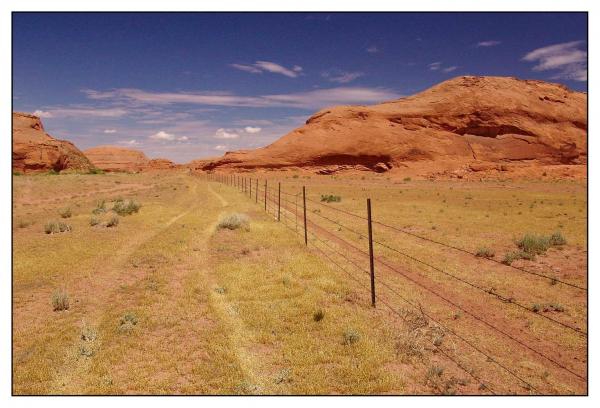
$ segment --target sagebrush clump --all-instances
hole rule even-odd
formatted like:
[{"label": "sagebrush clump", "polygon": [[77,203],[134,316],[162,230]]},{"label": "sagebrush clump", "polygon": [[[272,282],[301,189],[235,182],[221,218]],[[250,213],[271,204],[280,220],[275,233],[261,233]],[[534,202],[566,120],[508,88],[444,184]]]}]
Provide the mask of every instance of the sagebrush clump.
[{"label": "sagebrush clump", "polygon": [[50,221],[52,222],[47,222],[44,227],[44,230],[46,234],[52,234],[66,232],[71,231],[72,229],[70,225],[62,222]]},{"label": "sagebrush clump", "polygon": [[321,195],[321,202],[328,202],[326,203],[335,202],[341,202],[341,196],[333,195]]},{"label": "sagebrush clump", "polygon": [[117,199],[114,204],[112,210],[116,213],[121,216],[130,215],[138,212],[141,207],[142,206],[134,200],[129,200]]},{"label": "sagebrush clump", "polygon": [[59,311],[68,310],[69,308],[69,298],[67,292],[63,290],[58,290],[53,293],[52,298],[52,302],[53,310],[55,311]]},{"label": "sagebrush clump", "polygon": [[249,218],[247,215],[238,213],[233,213],[225,216],[220,220],[217,226],[218,229],[224,229],[235,230],[241,228],[249,229]]}]

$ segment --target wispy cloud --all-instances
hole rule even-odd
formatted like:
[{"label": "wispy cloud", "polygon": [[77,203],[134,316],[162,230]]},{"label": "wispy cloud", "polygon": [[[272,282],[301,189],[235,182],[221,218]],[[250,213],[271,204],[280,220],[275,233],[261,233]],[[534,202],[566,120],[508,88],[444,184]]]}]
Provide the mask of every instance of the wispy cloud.
[{"label": "wispy cloud", "polygon": [[109,108],[87,107],[72,107],[70,108],[50,108],[46,111],[35,111],[45,116],[42,116],[47,118],[51,117],[111,117],[111,118],[124,116],[129,112],[122,108]]},{"label": "wispy cloud", "polygon": [[248,126],[244,128],[245,132],[252,134],[254,134],[258,133],[262,130],[260,127],[256,127]]},{"label": "wispy cloud", "polygon": [[481,41],[476,44],[476,47],[492,47],[501,44],[501,41],[493,40],[488,40],[484,41]]},{"label": "wispy cloud", "polygon": [[136,146],[140,144],[137,140],[133,139],[129,140],[123,140],[116,142],[119,144],[130,146]]},{"label": "wispy cloud", "polygon": [[104,132],[102,133],[109,134],[113,134],[117,132],[117,130],[115,129],[106,129],[102,131]]},{"label": "wispy cloud", "polygon": [[220,151],[224,151],[228,149],[229,148],[225,145],[218,145],[214,146],[214,149]]},{"label": "wispy cloud", "polygon": [[259,74],[265,72],[280,74],[291,78],[295,78],[300,75],[302,71],[302,67],[295,65],[291,68],[287,68],[277,63],[269,61],[257,61],[253,64],[240,64],[238,63],[230,64],[230,66],[236,69],[255,74]]},{"label": "wispy cloud", "polygon": [[330,71],[326,71],[321,74],[322,77],[332,82],[341,83],[348,83],[364,75],[362,72],[350,72],[335,70]]},{"label": "wispy cloud", "polygon": [[441,62],[434,62],[429,64],[428,65],[429,69],[433,71],[439,70],[441,67]]},{"label": "wispy cloud", "polygon": [[369,53],[374,54],[379,52],[380,50],[377,46],[373,45],[371,45],[365,49]]},{"label": "wispy cloud", "polygon": [[558,79],[569,79],[579,81],[587,81],[587,52],[581,49],[584,42],[580,41],[571,42],[556,44],[536,49],[526,54],[523,58],[524,61],[533,62],[537,64],[533,68],[534,71],[545,71],[554,70],[558,72],[553,78]]},{"label": "wispy cloud", "polygon": [[239,134],[229,129],[219,128],[215,133],[214,137],[218,139],[235,139],[239,138]]},{"label": "wispy cloud", "polygon": [[452,66],[444,68],[443,67],[443,72],[447,72],[446,73],[454,71],[459,67],[456,66]]},{"label": "wispy cloud", "polygon": [[288,107],[304,109],[316,109],[328,106],[342,104],[361,104],[376,103],[401,97],[398,93],[386,89],[359,87],[337,87],[339,88],[320,89],[296,93],[250,96],[245,96],[224,92],[198,92],[194,93],[186,92],[151,92],[138,89],[120,89],[104,92],[89,90],[84,91],[89,98],[117,102],[124,104],[130,103],[136,105],[145,104],[149,105],[190,104],[241,107],[258,107],[269,108]]}]

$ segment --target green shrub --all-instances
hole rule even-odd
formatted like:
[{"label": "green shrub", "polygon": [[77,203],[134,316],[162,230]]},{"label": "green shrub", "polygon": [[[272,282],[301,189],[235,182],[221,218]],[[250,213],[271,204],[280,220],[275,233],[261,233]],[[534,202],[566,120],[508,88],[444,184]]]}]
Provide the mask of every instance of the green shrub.
[{"label": "green shrub", "polygon": [[21,176],[22,174],[21,172],[17,171],[13,171],[12,174],[14,176]]},{"label": "green shrub", "polygon": [[68,207],[60,210],[59,209],[59,214],[61,217],[62,218],[69,218],[72,216],[72,212],[70,208]]},{"label": "green shrub", "polygon": [[487,247],[480,247],[476,252],[476,257],[491,258],[492,258],[495,256],[495,252],[491,249]]},{"label": "green shrub", "polygon": [[402,180],[405,182],[407,182],[411,181],[411,177],[406,177]]},{"label": "green shrub", "polygon": [[106,212],[106,205],[105,200],[103,200],[96,203],[96,206],[92,211],[93,214],[98,214]]},{"label": "green shrub", "polygon": [[46,222],[44,229],[45,233],[48,234],[67,232],[72,230],[71,226],[65,223],[61,222],[50,221],[52,222]]},{"label": "green shrub", "polygon": [[59,311],[68,310],[69,308],[69,299],[68,295],[66,291],[60,290],[58,290],[53,293],[52,298],[52,302],[53,310],[55,311]]},{"label": "green shrub", "polygon": [[119,217],[117,216],[113,216],[107,221],[106,226],[107,227],[116,227],[119,223]]},{"label": "green shrub", "polygon": [[341,197],[336,195],[321,195],[321,202],[328,202],[326,203],[335,202],[341,202]]},{"label": "green shrub", "polygon": [[516,251],[513,251],[506,254],[502,262],[506,265],[510,265],[516,260],[522,259],[529,260],[534,260],[535,258],[535,254],[530,253],[520,250]]},{"label": "green shrub", "polygon": [[542,235],[530,234],[526,234],[516,242],[517,246],[523,251],[529,254],[538,255],[544,253],[550,246],[550,238]]},{"label": "green shrub", "polygon": [[249,223],[249,218],[244,214],[237,213],[233,213],[225,216],[220,220],[217,226],[218,229],[224,229],[235,230],[243,227],[244,228],[248,229]]},{"label": "green shrub", "polygon": [[313,319],[316,323],[317,322],[321,321],[324,317],[324,312],[320,309],[313,313]]},{"label": "green shrub", "polygon": [[125,314],[124,314],[120,320],[119,331],[122,332],[128,332],[132,331],[137,324],[138,323],[138,319],[136,315],[133,313],[129,312]]},{"label": "green shrub", "polygon": [[553,233],[550,237],[550,245],[553,246],[561,246],[566,244],[567,242],[566,240],[560,231],[558,231]]},{"label": "green shrub", "polygon": [[133,200],[129,200],[117,199],[114,204],[112,210],[121,216],[134,214],[138,212],[141,207],[140,204]]},{"label": "green shrub", "polygon": [[18,228],[25,228],[32,224],[31,223],[23,220],[20,220],[18,223]]},{"label": "green shrub", "polygon": [[352,329],[349,329],[344,332],[343,337],[343,344],[346,345],[350,345],[355,343],[359,341],[360,339],[360,335],[356,330]]},{"label": "green shrub", "polygon": [[100,219],[96,217],[92,216],[90,219],[90,226],[95,226],[99,224],[100,223]]}]

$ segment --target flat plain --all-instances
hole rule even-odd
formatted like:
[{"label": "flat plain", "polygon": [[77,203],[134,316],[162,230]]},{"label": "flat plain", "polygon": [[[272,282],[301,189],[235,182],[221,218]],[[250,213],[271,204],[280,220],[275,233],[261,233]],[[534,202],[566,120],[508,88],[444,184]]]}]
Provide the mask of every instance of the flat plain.
[{"label": "flat plain", "polygon": [[[587,394],[587,182],[547,179],[524,181],[433,181],[372,175],[326,176],[300,172],[277,172],[212,175],[169,172],[13,176],[13,393],[20,394]],[[372,201],[377,306],[370,305],[366,199]],[[240,229],[221,228],[223,219],[234,213],[250,220]],[[306,187],[308,247],[304,244],[302,186]],[[527,239],[546,242],[545,248],[529,250]],[[121,203],[141,205],[135,211],[118,213]],[[49,231],[47,223],[69,226]],[[245,190],[231,184],[245,178]],[[265,210],[264,182],[268,188]]]}]

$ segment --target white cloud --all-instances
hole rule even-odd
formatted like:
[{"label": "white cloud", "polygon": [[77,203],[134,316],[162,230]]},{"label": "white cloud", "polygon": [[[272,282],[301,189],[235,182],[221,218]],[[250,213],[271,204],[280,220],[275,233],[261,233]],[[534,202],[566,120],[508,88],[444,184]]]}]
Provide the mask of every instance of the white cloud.
[{"label": "white cloud", "polygon": [[148,137],[155,140],[162,140],[171,141],[175,139],[176,138],[175,135],[162,131],[160,131]]},{"label": "white cloud", "polygon": [[104,92],[89,90],[83,91],[92,99],[112,100],[114,102],[125,103],[137,106],[141,104],[158,105],[175,104],[179,103],[220,106],[255,107],[287,107],[307,109],[318,109],[327,106],[343,104],[363,104],[376,103],[401,97],[398,93],[386,89],[359,87],[336,87],[338,88],[320,89],[296,93],[250,96],[245,96],[224,92],[199,92],[195,93],[181,92],[168,92],[164,93],[143,91],[138,89],[120,89]]},{"label": "white cloud", "polygon": [[372,54],[377,53],[380,51],[375,45],[370,45],[366,50],[367,52]]},{"label": "white cloud", "polygon": [[537,64],[533,68],[534,71],[540,71],[555,70],[559,72],[552,78],[561,79],[569,79],[579,81],[587,81],[587,52],[581,49],[582,41],[571,42],[556,44],[536,49],[526,54],[523,58],[524,61],[533,62]]},{"label": "white cloud", "polygon": [[362,72],[349,72],[334,70],[332,71],[327,71],[322,73],[322,76],[332,82],[343,83],[348,83],[364,75]]},{"label": "white cloud", "polygon": [[443,69],[443,72],[451,72],[457,69],[459,67],[455,66],[449,66],[451,67],[447,67]]},{"label": "white cloud", "polygon": [[41,118],[49,118],[53,117],[52,113],[47,111],[39,110],[37,110],[33,112],[33,115],[37,116]]},{"label": "white cloud", "polygon": [[134,139],[130,139],[132,140],[124,140],[117,142],[120,144],[131,146],[139,145],[140,143]]},{"label": "white cloud", "polygon": [[39,111],[51,116],[44,116],[47,117],[81,117],[85,116],[98,117],[118,117],[126,115],[128,113],[125,109],[119,108],[105,108],[83,107],[75,107],[71,108],[61,108],[51,109],[47,112]]},{"label": "white cloud", "polygon": [[257,61],[253,64],[230,64],[230,66],[239,70],[256,74],[266,72],[277,73],[288,77],[295,78],[302,72],[302,67],[295,65],[290,69],[283,66],[274,62],[268,61]]},{"label": "white cloud", "polygon": [[239,134],[235,133],[232,131],[227,129],[221,128],[215,132],[215,133],[214,137],[218,139],[235,139],[239,138]]},{"label": "white cloud", "polygon": [[243,129],[248,133],[252,134],[259,133],[262,129],[260,127],[256,127],[248,126]]},{"label": "white cloud", "polygon": [[103,132],[103,133],[108,134],[113,134],[117,132],[116,129],[105,129]]},{"label": "white cloud", "polygon": [[179,141],[187,141],[190,139],[186,136],[183,136],[176,139]]},{"label": "white cloud", "polygon": [[485,40],[487,41],[482,41],[478,42],[476,46],[479,47],[490,47],[495,46],[501,44],[501,41],[493,40]]},{"label": "white cloud", "polygon": [[227,146],[225,145],[218,145],[214,146],[215,151],[216,150],[223,151],[227,150]]},{"label": "white cloud", "polygon": [[434,62],[428,65],[429,69],[435,71],[435,70],[439,70],[441,67],[441,62]]}]

